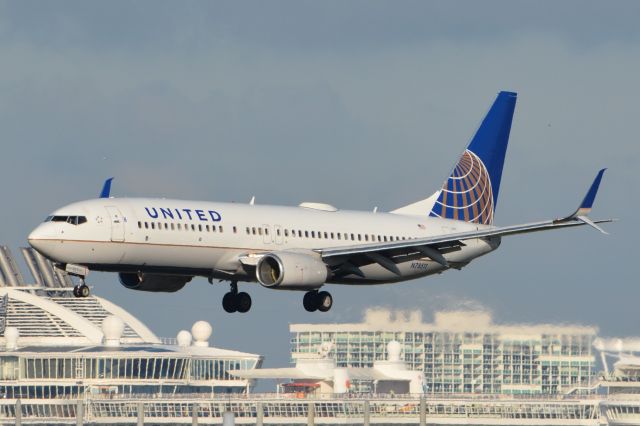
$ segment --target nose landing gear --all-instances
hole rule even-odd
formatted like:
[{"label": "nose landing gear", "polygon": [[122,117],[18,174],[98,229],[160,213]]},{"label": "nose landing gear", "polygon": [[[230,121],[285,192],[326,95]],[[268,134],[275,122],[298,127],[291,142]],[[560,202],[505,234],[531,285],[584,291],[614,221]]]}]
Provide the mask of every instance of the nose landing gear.
[{"label": "nose landing gear", "polygon": [[81,284],[74,286],[73,291],[73,295],[78,298],[85,298],[89,296],[90,294],[90,289],[85,283],[83,279],[81,283]]},{"label": "nose landing gear", "polygon": [[330,293],[325,291],[319,291],[316,290],[305,293],[303,300],[303,305],[306,311],[313,312],[317,310],[321,312],[326,312],[330,310],[332,306],[333,301],[332,297]]},{"label": "nose landing gear", "polygon": [[229,313],[237,312],[244,313],[248,312],[251,308],[252,302],[251,298],[249,294],[245,292],[238,292],[237,282],[233,281],[230,286],[231,288],[229,292],[225,294],[222,300],[222,305],[224,310]]}]

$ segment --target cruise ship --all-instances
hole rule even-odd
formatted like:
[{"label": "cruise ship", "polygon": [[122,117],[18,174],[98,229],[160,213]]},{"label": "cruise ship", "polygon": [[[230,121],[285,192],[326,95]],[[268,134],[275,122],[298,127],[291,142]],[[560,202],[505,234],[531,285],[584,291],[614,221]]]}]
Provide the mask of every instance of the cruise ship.
[{"label": "cruise ship", "polygon": [[[84,298],[73,297],[73,281],[30,248],[20,249],[33,279],[25,280],[9,248],[0,246],[0,424],[134,425],[153,424],[359,425],[380,424],[411,425],[621,425],[640,424],[640,355],[640,344],[633,340],[597,338],[595,327],[500,326],[474,312],[455,316],[437,315],[434,323],[423,323],[415,315],[381,321],[379,311],[362,324],[291,324],[293,366],[262,368],[263,356],[211,346],[213,326],[201,320],[169,339],[156,336],[151,329],[115,303],[94,295]],[[277,379],[279,383],[274,393],[256,394],[253,387],[261,379]],[[604,363],[604,373],[595,374],[595,358],[599,354]]]}]

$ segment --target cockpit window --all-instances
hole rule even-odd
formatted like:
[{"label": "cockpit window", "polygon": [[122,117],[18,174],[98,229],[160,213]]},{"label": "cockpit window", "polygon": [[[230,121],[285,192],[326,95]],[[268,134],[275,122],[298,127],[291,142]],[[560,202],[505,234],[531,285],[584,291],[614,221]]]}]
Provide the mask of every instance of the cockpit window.
[{"label": "cockpit window", "polygon": [[87,220],[85,216],[48,216],[45,220],[45,222],[66,222],[75,225],[80,225],[86,222],[87,222]]}]

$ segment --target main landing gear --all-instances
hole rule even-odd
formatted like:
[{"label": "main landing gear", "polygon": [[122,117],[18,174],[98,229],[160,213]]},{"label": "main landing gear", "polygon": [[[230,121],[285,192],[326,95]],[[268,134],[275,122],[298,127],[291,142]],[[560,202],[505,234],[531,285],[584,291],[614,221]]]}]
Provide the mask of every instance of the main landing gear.
[{"label": "main landing gear", "polygon": [[317,310],[321,312],[326,312],[330,310],[332,306],[333,301],[332,297],[330,293],[325,291],[319,291],[316,290],[305,293],[303,300],[303,305],[306,311],[313,312]]},{"label": "main landing gear", "polygon": [[229,313],[237,312],[244,313],[248,312],[250,310],[252,303],[251,298],[249,294],[245,292],[238,292],[237,282],[233,281],[230,286],[231,288],[229,292],[225,294],[222,300],[222,305],[224,310]]}]

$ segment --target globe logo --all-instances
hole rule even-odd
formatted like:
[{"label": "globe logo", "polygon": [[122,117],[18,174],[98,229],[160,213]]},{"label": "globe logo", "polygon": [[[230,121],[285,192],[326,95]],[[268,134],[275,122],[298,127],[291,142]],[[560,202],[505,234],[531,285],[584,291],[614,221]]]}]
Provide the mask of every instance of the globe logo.
[{"label": "globe logo", "polygon": [[450,176],[445,183],[433,208],[430,215],[433,216],[482,224],[493,224],[494,201],[489,173],[480,158],[470,150],[466,150],[461,157]]}]

